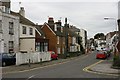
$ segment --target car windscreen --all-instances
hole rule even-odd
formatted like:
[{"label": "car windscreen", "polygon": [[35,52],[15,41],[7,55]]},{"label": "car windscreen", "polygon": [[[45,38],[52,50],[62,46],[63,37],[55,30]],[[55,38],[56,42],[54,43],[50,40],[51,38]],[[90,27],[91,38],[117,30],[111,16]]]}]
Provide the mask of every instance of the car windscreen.
[{"label": "car windscreen", "polygon": [[13,57],[11,54],[7,53],[3,53],[2,56],[4,58]]},{"label": "car windscreen", "polygon": [[104,52],[99,52],[96,54],[104,54]]},{"label": "car windscreen", "polygon": [[55,52],[52,52],[52,54],[55,54]]}]

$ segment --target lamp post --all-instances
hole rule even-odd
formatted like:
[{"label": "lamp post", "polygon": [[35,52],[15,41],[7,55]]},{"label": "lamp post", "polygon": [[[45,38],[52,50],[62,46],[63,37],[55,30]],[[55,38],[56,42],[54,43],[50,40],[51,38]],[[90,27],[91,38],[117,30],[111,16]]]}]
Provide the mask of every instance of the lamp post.
[{"label": "lamp post", "polygon": [[[116,23],[117,24],[117,20],[114,18],[108,17],[104,17],[104,20],[108,21],[111,20],[115,21],[115,25]],[[117,26],[118,25],[116,25],[115,32],[116,30],[116,36],[117,34],[117,30],[118,32]],[[115,43],[116,45],[116,40]],[[109,47],[109,44],[108,45]]]},{"label": "lamp post", "polygon": [[118,31],[117,26],[117,20],[114,18],[108,17],[104,17],[104,20],[114,20],[116,25],[116,31]]},{"label": "lamp post", "polygon": [[120,42],[120,19],[117,20],[118,26],[118,30],[119,40]]},{"label": "lamp post", "polygon": [[[120,67],[120,64],[119,64],[120,63],[120,52],[118,51],[116,49],[117,49],[117,45],[115,44],[116,46],[113,47],[115,48],[115,52],[118,52],[118,56],[114,55],[114,61],[113,61],[113,66],[117,66],[117,67]],[[114,43],[116,43],[120,41],[120,28],[119,27],[120,25],[118,20],[118,27],[116,26],[116,35],[118,30],[118,41]],[[115,20],[115,24],[117,24],[117,20],[115,18],[104,18],[104,20]],[[118,29],[117,28],[118,28]]]}]

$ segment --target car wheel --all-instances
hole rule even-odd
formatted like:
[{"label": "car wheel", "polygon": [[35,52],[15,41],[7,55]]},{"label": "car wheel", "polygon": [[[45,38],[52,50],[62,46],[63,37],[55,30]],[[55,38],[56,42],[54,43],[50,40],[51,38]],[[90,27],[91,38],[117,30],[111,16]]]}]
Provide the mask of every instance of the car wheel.
[{"label": "car wheel", "polygon": [[6,62],[4,62],[2,63],[3,67],[6,66]]},{"label": "car wheel", "polygon": [[55,59],[58,60],[58,57]]}]

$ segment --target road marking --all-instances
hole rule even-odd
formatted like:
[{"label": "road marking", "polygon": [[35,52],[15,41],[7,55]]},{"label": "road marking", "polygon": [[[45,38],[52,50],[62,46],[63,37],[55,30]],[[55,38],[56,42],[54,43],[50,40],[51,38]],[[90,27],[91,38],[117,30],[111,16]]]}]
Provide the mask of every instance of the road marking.
[{"label": "road marking", "polygon": [[27,79],[25,80],[28,80],[34,77],[36,75],[33,75],[31,76]]},{"label": "road marking", "polygon": [[107,73],[99,72],[90,70],[90,68],[91,68],[100,63],[104,61],[105,60],[101,60],[91,65],[84,68],[83,71],[96,74],[106,75],[115,76],[119,76],[119,75]]},{"label": "road marking", "polygon": [[[74,59],[75,60],[84,59],[84,58],[88,57],[89,53],[88,55],[86,55],[81,58],[75,57],[68,60],[64,62],[57,63],[49,65],[48,65],[41,67],[34,68],[26,70],[19,71],[7,72],[1,74],[8,74],[15,73],[19,73],[26,72],[34,70],[39,69],[50,67],[57,65],[64,64],[69,62]],[[75,58],[76,58],[77,59],[75,59]]]}]

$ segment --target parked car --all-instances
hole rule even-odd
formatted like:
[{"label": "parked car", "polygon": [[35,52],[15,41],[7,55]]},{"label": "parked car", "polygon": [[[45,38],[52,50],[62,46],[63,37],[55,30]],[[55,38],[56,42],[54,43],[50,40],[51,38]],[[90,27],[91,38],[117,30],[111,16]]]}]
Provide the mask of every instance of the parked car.
[{"label": "parked car", "polygon": [[51,59],[54,60],[54,59],[57,60],[58,58],[58,54],[57,54],[53,51],[49,51],[51,55]]},{"label": "parked car", "polygon": [[16,60],[15,56],[14,56],[9,53],[0,53],[0,63],[2,63],[1,66],[2,66],[15,65],[16,61]]},{"label": "parked car", "polygon": [[97,59],[106,59],[108,57],[106,52],[104,51],[99,51],[98,53],[97,51],[96,58]]}]

